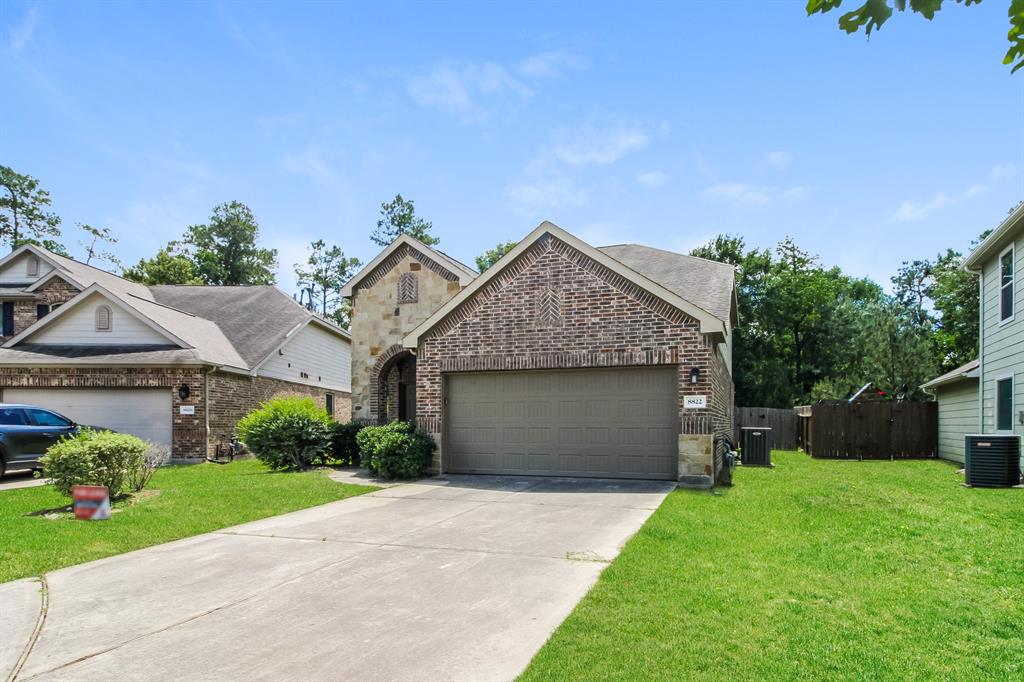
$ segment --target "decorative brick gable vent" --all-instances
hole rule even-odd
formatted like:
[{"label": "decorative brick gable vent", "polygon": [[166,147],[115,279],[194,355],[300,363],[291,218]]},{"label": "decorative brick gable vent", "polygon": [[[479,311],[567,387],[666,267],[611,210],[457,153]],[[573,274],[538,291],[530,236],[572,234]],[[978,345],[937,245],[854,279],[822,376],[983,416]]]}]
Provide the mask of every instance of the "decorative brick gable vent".
[{"label": "decorative brick gable vent", "polygon": [[400,275],[398,282],[398,303],[415,303],[418,299],[418,284],[417,275],[412,272],[405,272]]},{"label": "decorative brick gable vent", "polygon": [[559,291],[549,286],[544,286],[539,289],[537,293],[537,325],[542,328],[555,327],[560,326],[562,320],[561,301],[561,296]]}]

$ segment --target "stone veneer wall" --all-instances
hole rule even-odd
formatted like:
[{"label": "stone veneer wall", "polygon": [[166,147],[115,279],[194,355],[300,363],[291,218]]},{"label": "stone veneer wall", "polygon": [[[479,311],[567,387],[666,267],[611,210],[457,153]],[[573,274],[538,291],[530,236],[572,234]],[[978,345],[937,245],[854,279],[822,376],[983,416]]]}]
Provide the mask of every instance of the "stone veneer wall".
[{"label": "stone veneer wall", "polygon": [[36,299],[15,299],[14,304],[14,335],[19,334],[37,321],[37,305],[44,303],[50,305],[65,303],[79,293],[78,288],[60,277],[55,276],[36,291]]},{"label": "stone veneer wall", "polygon": [[348,421],[351,417],[351,394],[337,391],[328,391],[321,387],[304,385],[266,377],[254,377],[218,371],[208,375],[210,411],[209,425],[210,429],[207,451],[211,453],[222,436],[233,436],[238,420],[264,402],[280,395],[306,395],[314,398],[321,407],[326,407],[326,393],[334,394],[334,418],[338,421]]},{"label": "stone veneer wall", "polygon": [[[206,409],[203,387],[204,370],[199,367],[164,368],[117,367],[0,367],[0,387],[44,388],[166,388],[172,394],[172,458],[192,458],[204,456],[206,445],[205,413]],[[178,395],[178,387],[186,383],[190,389],[189,399],[182,401]],[[181,405],[191,405],[195,407],[195,415],[180,415]]]},{"label": "stone veneer wall", "polygon": [[[665,365],[677,365],[680,426],[679,473],[682,483],[704,487],[712,485],[715,469],[712,439],[716,429],[724,428],[731,408],[731,380],[713,344],[700,332],[698,322],[552,236],[546,235],[420,340],[417,356],[417,422],[420,428],[433,434],[440,445],[434,468],[440,467],[443,448],[443,374],[450,372]],[[707,409],[683,410],[683,396],[707,395]],[[688,376],[692,367],[700,368],[699,383],[691,386]]]},{"label": "stone veneer wall", "polygon": [[[403,337],[445,303],[461,289],[456,275],[440,268],[430,259],[411,247],[403,246],[398,249],[375,270],[360,282],[353,293],[351,326],[352,340],[352,415],[358,419],[377,419],[376,408],[371,388],[377,379],[373,371],[379,355],[402,343]],[[417,301],[398,303],[398,283],[402,273],[416,273],[417,281]]]}]

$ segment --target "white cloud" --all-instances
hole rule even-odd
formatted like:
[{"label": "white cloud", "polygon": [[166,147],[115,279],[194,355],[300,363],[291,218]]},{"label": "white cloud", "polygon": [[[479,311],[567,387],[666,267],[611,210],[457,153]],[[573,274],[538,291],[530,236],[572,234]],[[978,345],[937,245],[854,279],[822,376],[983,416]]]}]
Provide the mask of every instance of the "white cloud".
[{"label": "white cloud", "polygon": [[952,200],[944,193],[939,192],[930,201],[922,202],[904,201],[892,216],[895,221],[902,222],[907,222],[923,220],[935,211],[944,207],[950,204]]},{"label": "white cloud", "polygon": [[30,7],[26,13],[24,18],[20,24],[11,27],[8,31],[8,45],[12,52],[17,53],[26,47],[32,40],[39,21],[39,12],[37,7]]},{"label": "white cloud", "polygon": [[807,192],[807,188],[803,186],[795,186],[781,189],[773,186],[754,185],[740,182],[728,182],[714,185],[705,189],[703,194],[711,199],[749,206],[764,205],[780,199],[786,201],[797,201],[803,198]]},{"label": "white cloud", "polygon": [[550,78],[562,76],[566,71],[584,69],[590,64],[584,57],[563,49],[558,49],[529,56],[522,60],[515,66],[515,70],[520,76],[528,78]]},{"label": "white cloud", "polygon": [[793,158],[790,153],[783,151],[772,151],[764,155],[764,164],[773,170],[781,172],[787,169]]},{"label": "white cloud", "polygon": [[494,96],[515,96],[522,99],[530,96],[532,92],[526,84],[517,78],[507,68],[492,62],[463,64],[441,63],[434,66],[426,75],[415,77],[409,80],[407,86],[410,95],[419,105],[468,119],[485,117],[488,112],[481,100]]},{"label": "white cloud", "polygon": [[663,172],[658,171],[642,172],[636,177],[636,181],[641,185],[652,188],[657,188],[663,186],[669,181],[671,176]]},{"label": "white cloud", "polygon": [[562,129],[556,136],[557,140],[551,150],[552,155],[560,161],[572,167],[583,167],[592,165],[605,166],[613,163],[630,152],[646,147],[650,140],[650,136],[644,129],[633,127],[620,127],[600,129],[588,125],[574,130]]},{"label": "white cloud", "polygon": [[408,94],[419,105],[457,116],[466,121],[482,120],[489,115],[495,100],[511,98],[525,100],[534,94],[530,81],[563,76],[567,71],[584,69],[589,64],[585,58],[567,50],[559,49],[529,56],[514,64],[506,65],[491,61],[469,62],[442,61],[435,64],[424,74],[409,78],[406,85]]},{"label": "white cloud", "polygon": [[303,152],[297,155],[285,156],[281,162],[282,167],[286,172],[305,176],[316,181],[327,181],[335,179],[335,175],[319,152],[312,148],[308,148]]},{"label": "white cloud", "polygon": [[563,174],[552,174],[507,186],[506,195],[517,204],[521,212],[532,215],[541,210],[572,206],[583,206],[588,204],[590,199],[590,190],[577,184],[573,179]]},{"label": "white cloud", "polygon": [[[926,219],[934,212],[958,203],[974,199],[986,193],[989,189],[989,185],[982,183],[973,183],[962,192],[956,193],[938,192],[928,201],[920,202],[909,200],[904,201],[888,218],[898,222],[912,222]],[[988,173],[988,180],[994,184],[1016,175],[1018,169],[1012,162],[994,165]]]}]

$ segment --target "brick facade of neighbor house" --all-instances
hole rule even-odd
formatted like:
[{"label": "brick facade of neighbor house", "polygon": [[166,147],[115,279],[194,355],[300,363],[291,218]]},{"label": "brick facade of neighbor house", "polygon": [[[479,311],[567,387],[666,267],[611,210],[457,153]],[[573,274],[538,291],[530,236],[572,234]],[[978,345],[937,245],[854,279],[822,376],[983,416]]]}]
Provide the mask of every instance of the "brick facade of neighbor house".
[{"label": "brick facade of neighbor house", "polygon": [[19,334],[38,320],[38,314],[37,305],[44,304],[51,306],[55,304],[62,304],[79,294],[79,289],[59,276],[55,276],[35,291],[37,297],[33,299],[18,299],[14,301],[14,332],[11,336]]},{"label": "brick facade of neighbor house", "polygon": [[[204,370],[199,367],[166,368],[154,367],[11,367],[0,367],[0,388],[88,388],[101,389],[166,388],[172,395],[172,457],[178,459],[204,457],[206,440],[204,383]],[[179,398],[178,389],[183,383],[189,385],[189,398],[183,401]],[[180,415],[181,405],[195,406],[194,415]]]},{"label": "brick facade of neighbor house", "polygon": [[233,436],[238,420],[267,400],[283,395],[301,395],[313,397],[321,407],[326,407],[326,393],[334,394],[334,420],[347,422],[351,417],[351,394],[337,391],[328,391],[321,387],[311,386],[264,377],[254,377],[221,371],[217,371],[208,375],[209,386],[210,416],[209,424],[210,430],[209,451],[210,453],[223,436]]},{"label": "brick facade of neighbor house", "polygon": [[[552,235],[546,234],[420,339],[416,362],[418,427],[433,434],[440,447],[434,467],[440,466],[443,448],[443,376],[450,372],[675,365],[678,369],[679,449],[679,479],[686,484],[710,486],[716,471],[712,434],[732,432],[732,381],[716,346],[701,332],[699,322]],[[683,397],[689,395],[707,396],[707,409],[683,409]],[[690,370],[695,367],[700,369],[698,384],[690,384]]]},{"label": "brick facade of neighbor house", "polygon": [[[108,389],[167,388],[171,393],[172,457],[176,459],[199,459],[212,452],[222,435],[232,435],[238,420],[262,402],[279,395],[290,394],[309,395],[324,407],[326,393],[325,389],[274,379],[221,372],[207,373],[207,368],[59,367],[0,367],[0,388],[75,388]],[[334,396],[335,419],[346,422],[350,417],[350,393],[332,392]],[[182,384],[189,385],[189,398],[181,401],[178,391]],[[209,379],[209,434],[207,434],[207,394],[203,383]],[[184,405],[194,406],[194,415],[182,415],[180,408]]]},{"label": "brick facade of neighbor house", "polygon": [[461,290],[457,275],[440,266],[430,258],[411,246],[403,244],[357,284],[352,296],[351,338],[352,346],[352,413],[354,420],[385,421],[390,413],[397,414],[396,377],[389,393],[389,374],[401,360],[411,355],[401,344],[404,336],[432,314]]}]

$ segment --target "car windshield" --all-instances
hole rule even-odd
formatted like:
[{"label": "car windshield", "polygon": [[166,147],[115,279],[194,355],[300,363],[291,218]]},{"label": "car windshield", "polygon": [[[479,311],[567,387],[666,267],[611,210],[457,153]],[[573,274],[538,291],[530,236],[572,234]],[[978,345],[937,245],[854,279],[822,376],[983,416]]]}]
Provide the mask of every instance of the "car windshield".
[{"label": "car windshield", "polygon": [[19,408],[14,408],[4,407],[0,409],[0,425],[27,425],[28,423],[27,417],[23,409]]}]

